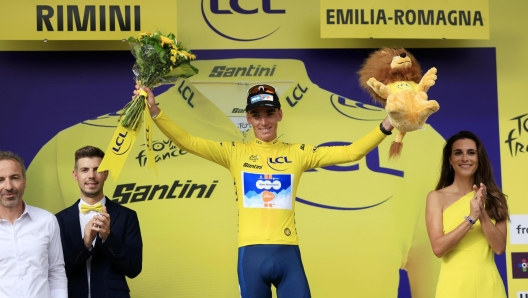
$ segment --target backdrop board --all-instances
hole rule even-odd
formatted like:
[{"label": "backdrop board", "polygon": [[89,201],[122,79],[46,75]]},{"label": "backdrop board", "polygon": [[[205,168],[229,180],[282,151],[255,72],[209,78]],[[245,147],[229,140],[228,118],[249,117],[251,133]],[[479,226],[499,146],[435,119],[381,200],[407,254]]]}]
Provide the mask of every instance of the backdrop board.
[{"label": "backdrop board", "polygon": [[[304,173],[299,186],[296,215],[301,250],[313,295],[324,297],[411,297],[430,297],[436,284],[439,261],[432,253],[425,229],[424,215],[425,197],[436,183],[441,151],[445,138],[463,129],[470,129],[482,137],[500,181],[498,121],[496,113],[497,99],[495,63],[482,63],[495,60],[495,49],[408,49],[420,60],[423,70],[435,66],[439,71],[438,83],[429,90],[429,97],[438,101],[442,109],[430,118],[424,130],[407,134],[402,157],[396,161],[387,160],[391,137],[358,163],[317,169]],[[174,86],[155,89],[161,106],[171,118],[192,133],[216,140],[251,140],[252,133],[240,119],[247,85],[258,82],[267,82],[279,88],[285,116],[279,127],[280,138],[286,142],[318,145],[341,144],[354,141],[378,125],[385,115],[358,86],[356,72],[372,49],[328,49],[320,50],[197,50],[199,74]],[[180,150],[156,129],[154,135],[157,153],[158,176],[144,170],[143,142],[137,141],[118,181],[107,180],[105,194],[138,212],[144,239],[144,271],[129,283],[135,297],[165,296],[200,297],[231,297],[238,294],[236,271],[236,235],[237,214],[231,178],[225,169]],[[4,140],[19,140],[0,144],[2,150],[8,149],[20,153],[29,164],[26,201],[54,212],[72,204],[79,197],[77,185],[71,176],[74,150],[88,144],[105,148],[114,129],[119,110],[130,98],[133,83],[131,69],[133,59],[128,52],[1,52],[0,58],[8,70],[0,75],[12,83],[5,96],[18,101],[8,101],[1,119],[3,123],[17,123],[17,129],[8,130]],[[489,108],[477,114],[466,112],[484,101]],[[26,71],[29,66],[47,70],[46,75]],[[466,77],[460,67],[473,72],[474,76]],[[461,80],[470,88],[458,88]],[[252,67],[259,72],[247,72]]]}]

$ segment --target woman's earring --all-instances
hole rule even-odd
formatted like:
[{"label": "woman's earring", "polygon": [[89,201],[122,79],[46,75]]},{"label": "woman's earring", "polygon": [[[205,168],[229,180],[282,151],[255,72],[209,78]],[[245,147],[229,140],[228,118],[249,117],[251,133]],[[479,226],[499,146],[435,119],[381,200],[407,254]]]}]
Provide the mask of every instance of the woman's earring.
[{"label": "woman's earring", "polygon": [[454,171],[453,170],[451,163],[449,167],[450,171]]}]

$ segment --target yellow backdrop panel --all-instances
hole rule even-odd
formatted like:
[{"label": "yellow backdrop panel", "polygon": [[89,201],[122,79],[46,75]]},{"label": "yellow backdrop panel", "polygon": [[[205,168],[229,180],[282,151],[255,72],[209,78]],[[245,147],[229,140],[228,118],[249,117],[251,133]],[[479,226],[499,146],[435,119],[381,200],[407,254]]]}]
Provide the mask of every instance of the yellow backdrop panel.
[{"label": "yellow backdrop panel", "polygon": [[176,1],[164,0],[158,0],[154,6],[151,1],[139,0],[114,2],[108,1],[77,1],[53,0],[44,2],[31,0],[23,1],[6,1],[2,6],[2,18],[0,18],[0,28],[9,29],[0,31],[0,40],[92,40],[119,40],[126,39],[130,36],[136,36],[139,32],[159,30],[176,32],[177,28],[176,19]]},{"label": "yellow backdrop panel", "polygon": [[397,1],[378,0],[359,2],[340,0],[320,0],[321,7],[320,12],[321,38],[403,38],[440,39],[444,38],[451,39],[489,39],[489,22],[488,1],[474,0],[460,1],[456,0],[430,1],[417,0]]}]

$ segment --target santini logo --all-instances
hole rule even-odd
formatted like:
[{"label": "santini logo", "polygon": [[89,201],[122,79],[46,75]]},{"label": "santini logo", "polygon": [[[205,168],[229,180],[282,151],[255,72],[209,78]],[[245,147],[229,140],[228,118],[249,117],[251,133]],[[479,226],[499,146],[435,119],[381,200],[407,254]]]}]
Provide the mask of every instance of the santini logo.
[{"label": "santini logo", "polygon": [[214,66],[208,77],[250,77],[273,76],[276,68],[276,64],[271,67],[267,67],[259,65],[255,66],[252,64],[246,67],[238,67],[218,66]]},{"label": "santini logo", "polygon": [[[206,0],[202,0],[201,5],[202,16],[209,27],[217,34],[227,39],[244,42],[260,40],[269,36],[276,32],[280,27],[272,27],[265,33],[257,36],[246,38],[238,37],[231,34],[226,34],[224,30],[219,30],[220,24],[225,23],[231,23],[235,14],[238,16],[248,16],[244,26],[241,26],[247,29],[247,26],[254,26],[256,32],[268,23],[275,24],[272,22],[267,22],[263,20],[263,16],[253,16],[260,13],[259,7],[248,8],[246,3],[244,3],[245,8],[241,7],[239,0],[230,0],[229,4],[225,0],[221,2],[226,6],[220,7],[220,0],[209,0],[209,11],[215,18],[215,20],[219,20],[218,16],[227,16],[229,20],[222,18],[223,22],[218,21],[214,27],[210,16],[208,19],[205,9],[205,4]],[[282,9],[272,9],[271,0],[262,0],[262,13],[270,15],[284,14],[287,12]],[[230,7],[227,8],[227,3]]]},{"label": "santini logo", "polygon": [[262,169],[262,165],[258,165],[246,163],[245,164],[244,162],[243,167],[254,169]]},{"label": "santini logo", "polygon": [[148,201],[155,199],[159,200],[166,199],[172,199],[209,198],[211,197],[219,180],[214,180],[210,185],[192,183],[192,180],[188,180],[184,183],[180,183],[180,180],[176,180],[170,185],[142,185],[136,186],[136,183],[130,183],[117,185],[113,194],[114,202],[121,204],[133,203],[137,202]]}]

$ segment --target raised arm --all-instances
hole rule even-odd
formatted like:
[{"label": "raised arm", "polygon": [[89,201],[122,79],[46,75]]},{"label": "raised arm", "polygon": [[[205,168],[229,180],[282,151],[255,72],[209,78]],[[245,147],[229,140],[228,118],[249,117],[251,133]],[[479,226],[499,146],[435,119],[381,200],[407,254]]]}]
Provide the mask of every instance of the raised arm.
[{"label": "raised arm", "polygon": [[390,134],[394,128],[391,123],[389,117],[387,116],[382,122],[381,124],[384,130]]},{"label": "raised arm", "polygon": [[[148,87],[142,87],[143,91],[147,93],[147,99],[149,111],[152,118],[155,118],[161,111],[159,107],[157,106],[154,94],[153,93]],[[137,94],[141,91],[138,90],[139,86],[137,84],[136,86],[136,90],[133,91],[134,95],[132,98],[134,99]]]},{"label": "raised arm", "polygon": [[[143,89],[147,94],[148,107],[150,114],[158,128],[170,139],[181,148],[193,154],[214,162],[228,168],[230,160],[229,156],[230,156],[235,147],[225,143],[217,142],[194,136],[186,131],[167,117],[156,104],[155,97],[151,90],[144,86]],[[139,90],[135,90],[133,94],[138,94]]]},{"label": "raised arm", "polygon": [[359,160],[376,147],[384,140],[386,136],[390,134],[394,127],[390,123],[389,119],[385,118],[383,122],[369,133],[363,137],[349,145],[345,146],[337,146],[314,148],[305,151],[308,156],[305,167],[307,169],[355,161]]}]

